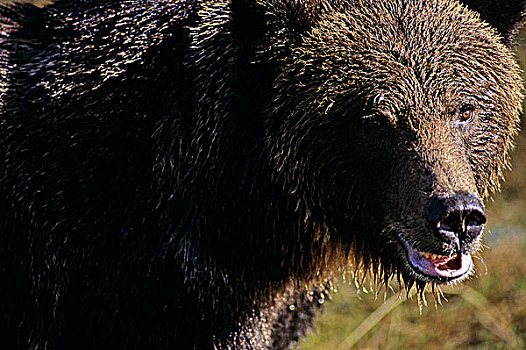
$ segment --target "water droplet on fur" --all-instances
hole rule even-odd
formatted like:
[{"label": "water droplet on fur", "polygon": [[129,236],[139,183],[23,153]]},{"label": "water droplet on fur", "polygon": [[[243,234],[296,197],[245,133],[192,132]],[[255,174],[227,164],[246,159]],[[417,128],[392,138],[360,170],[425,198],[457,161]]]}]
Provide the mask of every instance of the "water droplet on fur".
[{"label": "water droplet on fur", "polygon": [[296,305],[289,305],[289,309],[292,311],[294,311],[296,307],[294,306]]},{"label": "water droplet on fur", "polygon": [[307,300],[310,302],[312,302],[314,298],[314,294],[313,292],[309,292],[307,295]]}]

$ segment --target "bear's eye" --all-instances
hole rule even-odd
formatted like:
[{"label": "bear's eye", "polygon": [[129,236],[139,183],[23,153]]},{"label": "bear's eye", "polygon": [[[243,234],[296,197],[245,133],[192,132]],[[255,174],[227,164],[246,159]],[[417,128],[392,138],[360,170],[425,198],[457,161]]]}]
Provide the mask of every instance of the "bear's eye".
[{"label": "bear's eye", "polygon": [[375,130],[378,130],[382,128],[382,125],[381,121],[377,118],[368,118],[366,122],[368,128]]},{"label": "bear's eye", "polygon": [[458,122],[462,124],[468,123],[472,121],[474,117],[475,113],[474,109],[470,106],[466,106],[459,110],[458,117]]},{"label": "bear's eye", "polygon": [[379,116],[373,115],[365,118],[364,121],[366,129],[372,131],[376,132],[383,131],[385,128],[385,123]]}]

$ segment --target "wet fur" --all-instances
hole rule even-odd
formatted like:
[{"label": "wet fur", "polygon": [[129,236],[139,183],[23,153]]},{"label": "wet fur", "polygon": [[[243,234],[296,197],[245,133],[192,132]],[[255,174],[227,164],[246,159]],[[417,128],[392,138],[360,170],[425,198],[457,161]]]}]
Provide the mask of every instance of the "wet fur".
[{"label": "wet fur", "polygon": [[[476,13],[453,1],[146,1],[63,0],[41,10],[25,4],[0,5],[0,94],[2,169],[0,184],[0,248],[1,270],[0,339],[7,348],[273,348],[280,349],[303,336],[329,293],[335,273],[350,266],[384,280],[397,274],[407,284],[426,285],[406,264],[399,237],[426,251],[447,251],[451,249],[430,237],[420,212],[430,194],[469,190],[485,197],[498,188],[519,124],[521,84],[513,54],[508,47],[525,11],[523,4],[509,10],[513,18],[498,19],[494,28],[482,22]],[[477,124],[452,129],[456,112],[466,103],[477,107]],[[381,117],[382,131],[370,130],[366,120]],[[490,23],[493,18],[490,8],[482,14]],[[467,2],[477,10],[481,1]],[[468,247],[475,252],[478,241]]]}]

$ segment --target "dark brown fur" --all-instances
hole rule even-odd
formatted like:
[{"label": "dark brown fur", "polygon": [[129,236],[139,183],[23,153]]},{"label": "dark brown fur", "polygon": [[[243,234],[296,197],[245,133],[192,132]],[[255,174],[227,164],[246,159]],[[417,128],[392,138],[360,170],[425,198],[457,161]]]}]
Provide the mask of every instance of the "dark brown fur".
[{"label": "dark brown fur", "polygon": [[[505,1],[494,2],[433,0],[277,1],[62,0],[39,9],[23,1],[0,2],[0,147],[2,156],[0,186],[0,348],[75,348],[282,349],[303,336],[329,293],[335,277],[342,270],[368,273],[383,281],[395,276],[408,287],[458,282],[471,274],[472,270],[450,279],[420,272],[409,259],[408,249],[448,257],[473,254],[481,247],[479,231],[446,241],[430,223],[435,202],[467,194],[477,206],[476,227],[484,224],[481,201],[497,190],[518,130],[522,95],[519,71],[510,47],[524,14],[524,2]],[[467,110],[470,120],[460,119]]]},{"label": "dark brown fur", "polygon": [[[383,233],[382,244],[393,241],[392,230],[409,230],[410,239],[426,250],[439,250],[438,242],[429,236],[419,211],[432,193],[474,192],[484,198],[497,189],[503,170],[507,167],[512,138],[518,129],[521,94],[521,84],[516,64],[492,29],[479,21],[476,14],[466,10],[457,3],[437,2],[407,5],[389,3],[371,6],[364,2],[343,14],[331,13],[321,18],[315,30],[304,38],[285,61],[283,72],[278,79],[275,113],[277,119],[283,120],[268,142],[276,154],[277,168],[298,197],[299,207],[312,213],[321,205],[327,215],[351,218],[362,215],[358,212],[368,205],[378,218],[369,218],[377,227],[369,230]],[[392,249],[367,246],[379,244],[361,235],[353,235],[354,245],[362,257],[374,252],[371,257],[373,270],[380,265],[378,259],[392,260]],[[483,126],[451,129],[455,116],[464,104],[478,104],[480,117],[492,121]],[[364,119],[378,113],[389,132],[377,135],[364,135],[352,129],[357,117],[353,108],[360,109]],[[328,217],[324,218],[312,226],[342,227],[337,231],[353,232],[353,222],[327,224]],[[348,197],[362,181],[370,182],[361,196]],[[351,165],[357,162],[368,162],[363,172]],[[398,268],[383,264],[389,276]],[[320,199],[311,199],[312,193],[319,193]],[[387,257],[375,253],[385,250]],[[375,176],[369,179],[368,172],[374,172]],[[315,182],[303,181],[315,178]]]}]

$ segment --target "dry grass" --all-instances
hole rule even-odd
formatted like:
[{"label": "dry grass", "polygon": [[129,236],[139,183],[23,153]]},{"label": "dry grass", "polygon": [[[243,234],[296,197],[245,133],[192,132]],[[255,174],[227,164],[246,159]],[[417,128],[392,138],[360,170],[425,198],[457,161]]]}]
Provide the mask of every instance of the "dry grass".
[{"label": "dry grass", "polygon": [[17,3],[25,3],[32,4],[38,7],[42,8],[51,4],[57,0],[0,0],[0,4],[4,4]]}]

